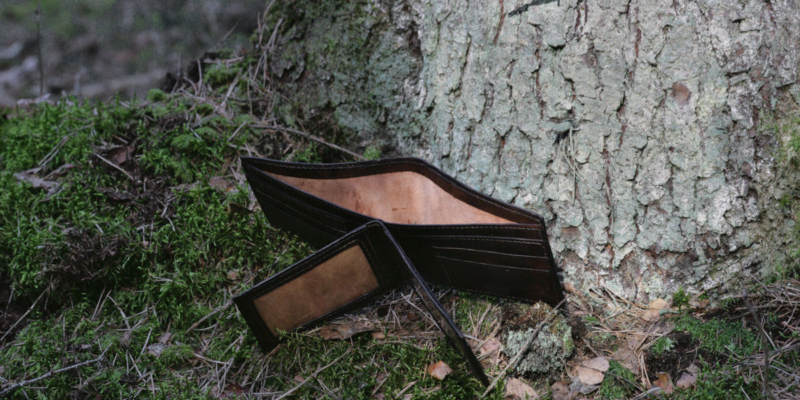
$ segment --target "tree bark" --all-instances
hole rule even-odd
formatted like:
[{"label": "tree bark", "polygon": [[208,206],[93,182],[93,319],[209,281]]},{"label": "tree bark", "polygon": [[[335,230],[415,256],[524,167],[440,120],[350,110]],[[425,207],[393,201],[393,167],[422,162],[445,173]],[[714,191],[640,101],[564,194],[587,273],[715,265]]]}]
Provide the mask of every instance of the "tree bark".
[{"label": "tree bark", "polygon": [[548,223],[551,245],[569,280],[579,287],[601,286],[641,300],[670,293],[682,286],[694,293],[731,286],[746,269],[765,274],[792,260],[787,256],[794,224],[776,204],[786,191],[796,186],[797,178],[779,166],[780,137],[763,128],[763,119],[800,102],[797,80],[800,55],[800,8],[795,0],[760,1],[664,0],[563,0],[534,5],[515,15],[508,14],[528,2],[519,0],[373,0],[360,2],[294,2],[272,17],[284,26],[271,66],[293,96],[285,114],[301,113],[305,119],[325,122],[315,126],[353,132],[362,146],[376,143],[405,155],[422,157],[484,193],[542,214]]}]

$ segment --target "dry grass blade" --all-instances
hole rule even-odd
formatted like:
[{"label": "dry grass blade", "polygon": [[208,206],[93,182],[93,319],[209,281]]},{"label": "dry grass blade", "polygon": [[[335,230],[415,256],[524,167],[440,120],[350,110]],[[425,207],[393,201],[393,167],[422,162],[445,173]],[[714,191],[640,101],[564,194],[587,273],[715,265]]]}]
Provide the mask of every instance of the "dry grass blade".
[{"label": "dry grass blade", "polygon": [[105,356],[105,354],[108,349],[108,346],[97,358],[76,364],[56,370],[53,370],[39,377],[32,379],[19,382],[0,392],[0,397],[10,393],[17,389],[46,379],[58,374],[101,361]]},{"label": "dry grass blade", "polygon": [[346,351],[341,355],[335,359],[330,363],[324,366],[319,368],[302,382],[288,391],[284,393],[279,397],[275,400],[280,400],[285,398],[313,379],[315,377],[321,372],[333,365],[337,362],[342,358],[347,355],[352,351],[352,348]]},{"label": "dry grass blade", "polygon": [[39,296],[23,315],[7,330],[1,338],[0,336],[0,342],[2,342],[14,329],[34,308],[41,299],[46,292],[47,291],[43,291]]}]

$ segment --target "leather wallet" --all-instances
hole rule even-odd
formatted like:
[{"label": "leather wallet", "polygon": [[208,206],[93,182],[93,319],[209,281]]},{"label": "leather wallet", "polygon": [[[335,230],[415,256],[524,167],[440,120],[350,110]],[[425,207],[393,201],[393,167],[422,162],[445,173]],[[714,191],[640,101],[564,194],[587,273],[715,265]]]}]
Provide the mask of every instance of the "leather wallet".
[{"label": "leather wallet", "polygon": [[427,282],[473,292],[528,302],[544,301],[554,307],[564,298],[561,272],[554,262],[543,218],[535,213],[501,202],[471,189],[422,160],[414,158],[400,158],[361,162],[330,164],[293,163],[253,157],[241,157],[242,165],[249,183],[265,214],[273,225],[286,230],[317,247],[325,246],[370,220],[381,220]]},{"label": "leather wallet", "polygon": [[388,292],[409,281],[415,292],[422,300],[426,311],[451,344],[467,362],[474,374],[485,384],[489,384],[488,379],[462,333],[430,290],[425,282],[381,221],[370,221],[308,257],[282,271],[235,298],[235,303],[264,350],[273,349],[279,343],[278,332],[306,328],[361,307],[377,296]]},{"label": "leather wallet", "polygon": [[237,306],[264,350],[268,351],[279,343],[277,332],[305,328],[336,317],[366,304],[376,296],[409,281],[435,322],[485,385],[489,381],[461,332],[428,288],[429,283],[526,302],[544,301],[554,306],[564,298],[560,271],[554,262],[543,219],[539,215],[488,197],[466,186],[420,159],[406,158],[339,164],[304,164],[241,156],[243,169],[257,199],[271,223],[322,249],[235,298]]}]

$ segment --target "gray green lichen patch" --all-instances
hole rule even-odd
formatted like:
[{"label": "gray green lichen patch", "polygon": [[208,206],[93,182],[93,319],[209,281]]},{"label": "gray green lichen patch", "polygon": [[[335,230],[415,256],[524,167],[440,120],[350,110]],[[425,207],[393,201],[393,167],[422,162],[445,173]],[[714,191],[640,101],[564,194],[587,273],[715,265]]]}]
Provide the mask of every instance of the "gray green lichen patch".
[{"label": "gray green lichen patch", "polygon": [[[563,317],[557,314],[552,320],[543,326],[534,340],[528,354],[523,357],[517,368],[520,372],[539,374],[546,374],[555,372],[562,368],[567,357],[571,355],[575,349],[571,328]],[[543,303],[538,303],[532,306],[525,305],[520,307],[523,315],[530,316],[524,327],[509,330],[504,339],[504,351],[510,359],[515,356],[533,333],[539,322],[548,316],[551,307]]]}]

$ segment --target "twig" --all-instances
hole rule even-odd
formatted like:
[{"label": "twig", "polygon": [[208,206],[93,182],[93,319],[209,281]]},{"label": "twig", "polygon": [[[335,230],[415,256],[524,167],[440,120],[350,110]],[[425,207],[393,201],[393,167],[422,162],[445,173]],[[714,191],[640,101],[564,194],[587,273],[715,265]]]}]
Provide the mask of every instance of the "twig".
[{"label": "twig", "polygon": [[522,357],[530,347],[540,331],[544,326],[556,313],[556,312],[566,300],[566,298],[553,307],[546,317],[540,322],[518,352],[509,362],[499,375],[494,379],[490,385],[481,396],[482,399],[492,391],[500,380],[504,378],[507,372],[511,369],[516,368],[517,364],[521,361]]},{"label": "twig", "polygon": [[363,156],[344,148],[307,133],[289,128],[275,125],[256,125],[259,127],[269,129],[278,130],[294,134],[327,146],[337,150],[345,153],[359,160],[366,160]]},{"label": "twig", "polygon": [[352,351],[352,347],[345,352],[330,363],[318,369],[302,382],[280,396],[275,400],[280,400],[288,396],[294,392],[305,384],[310,381],[318,374],[331,366],[337,362],[342,358],[347,355]]},{"label": "twig", "polygon": [[51,377],[57,374],[61,373],[101,361],[104,357],[106,352],[110,346],[102,352],[100,356],[94,359],[86,361],[66,367],[57,370],[53,370],[39,377],[32,379],[28,380],[24,380],[0,392],[0,397],[4,397],[3,396],[18,388],[32,384]]},{"label": "twig", "polygon": [[99,154],[95,154],[99,159],[105,162],[114,168],[124,173],[127,177],[133,181],[135,181],[134,177],[129,173],[114,163],[106,159],[100,155]]},{"label": "twig", "polygon": [[764,353],[764,370],[762,371],[763,385],[763,390],[768,396],[774,400],[778,400],[771,391],[768,384],[769,366],[770,357],[769,356],[769,350],[770,342],[761,322],[748,298],[746,289],[742,294],[742,298],[746,305],[752,318],[758,329],[762,342]]},{"label": "twig", "polygon": [[203,317],[187,329],[185,333],[187,334],[193,330],[202,323],[212,316],[229,307],[232,303],[232,301],[228,301],[227,303],[219,307]]},{"label": "twig", "polygon": [[0,342],[4,342],[3,341],[9,333],[13,331],[16,326],[29,314],[41,299],[46,292],[47,291],[43,291],[40,295],[29,308],[5,333],[0,339]]}]

